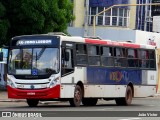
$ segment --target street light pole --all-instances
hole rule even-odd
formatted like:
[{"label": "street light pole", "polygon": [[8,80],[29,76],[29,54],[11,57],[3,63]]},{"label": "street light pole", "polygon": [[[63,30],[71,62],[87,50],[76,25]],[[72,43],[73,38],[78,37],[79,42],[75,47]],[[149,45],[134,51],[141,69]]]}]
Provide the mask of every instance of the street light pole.
[{"label": "street light pole", "polygon": [[101,14],[113,8],[114,7],[118,7],[125,6],[123,7],[128,6],[145,6],[149,5],[153,6],[156,5],[160,5],[160,3],[149,3],[147,4],[119,4],[111,6],[108,8],[100,12],[95,15],[94,14],[93,21],[93,36],[96,37],[96,33],[95,29],[96,23],[96,17]]}]

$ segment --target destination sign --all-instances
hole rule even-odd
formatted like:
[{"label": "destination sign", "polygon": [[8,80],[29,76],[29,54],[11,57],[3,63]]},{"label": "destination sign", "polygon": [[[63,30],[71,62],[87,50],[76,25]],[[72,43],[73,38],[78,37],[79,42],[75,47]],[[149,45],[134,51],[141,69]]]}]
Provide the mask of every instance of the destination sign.
[{"label": "destination sign", "polygon": [[52,40],[48,39],[49,40],[37,40],[33,39],[35,40],[21,40],[17,41],[17,45],[51,45],[52,44]]}]

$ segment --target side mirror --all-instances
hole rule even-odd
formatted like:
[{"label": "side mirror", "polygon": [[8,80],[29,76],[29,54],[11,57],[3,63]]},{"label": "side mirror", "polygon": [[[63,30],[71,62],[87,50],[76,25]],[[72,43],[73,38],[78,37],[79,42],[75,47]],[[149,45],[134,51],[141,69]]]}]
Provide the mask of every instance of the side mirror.
[{"label": "side mirror", "polygon": [[65,52],[65,61],[69,61],[69,52]]},{"label": "side mirror", "polygon": [[0,52],[0,60],[2,63],[3,59],[3,52]]}]

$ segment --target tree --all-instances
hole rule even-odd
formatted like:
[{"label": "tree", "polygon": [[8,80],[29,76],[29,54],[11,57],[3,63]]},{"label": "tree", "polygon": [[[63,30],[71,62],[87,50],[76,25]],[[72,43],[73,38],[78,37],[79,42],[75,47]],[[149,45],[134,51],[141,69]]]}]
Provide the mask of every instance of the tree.
[{"label": "tree", "polygon": [[74,19],[74,17],[72,13],[73,8],[73,4],[69,1],[71,0],[1,0],[2,4],[5,6],[6,10],[6,15],[10,26],[7,27],[10,28],[5,30],[7,34],[5,35],[9,38],[6,39],[9,39],[14,36],[28,34],[42,34],[55,31],[58,32],[66,32],[67,27],[68,23]]},{"label": "tree", "polygon": [[2,45],[6,43],[7,42],[6,39],[7,32],[9,28],[9,21],[5,18],[6,10],[3,4],[0,2],[0,45]]}]

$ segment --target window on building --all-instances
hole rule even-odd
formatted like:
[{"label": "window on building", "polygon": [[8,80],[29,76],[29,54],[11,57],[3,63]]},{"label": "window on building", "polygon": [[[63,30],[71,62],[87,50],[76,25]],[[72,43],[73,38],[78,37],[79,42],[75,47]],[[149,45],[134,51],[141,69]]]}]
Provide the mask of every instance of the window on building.
[{"label": "window on building", "polygon": [[111,10],[110,10],[106,12],[105,11],[104,24],[107,25],[111,26]]},{"label": "window on building", "polygon": [[[97,17],[97,24],[99,25],[103,25],[103,19],[104,13],[100,15]],[[99,7],[98,9],[98,13],[104,10],[104,7]]]},{"label": "window on building", "polygon": [[93,20],[94,16],[95,15],[99,12],[97,12],[98,7],[92,7],[92,10],[90,10],[89,19],[89,24],[93,24]]},{"label": "window on building", "polygon": [[[119,26],[128,27],[129,25],[129,13],[130,13],[128,9],[124,8],[112,8],[112,9],[103,13],[96,17],[96,25],[111,26]],[[102,11],[106,9],[106,7],[90,7],[89,16],[89,25],[92,25],[93,23],[93,16]]]},{"label": "window on building", "polygon": [[[153,14],[152,16],[153,12],[153,9],[151,9],[155,6],[147,5],[145,6],[137,6],[136,9],[136,24],[135,28],[136,27],[135,29],[143,30],[144,31],[148,31],[152,32],[152,28],[153,22],[152,23],[153,19],[152,21],[153,17],[152,18]],[[137,0],[137,4],[151,4],[153,1],[154,0]]]}]

